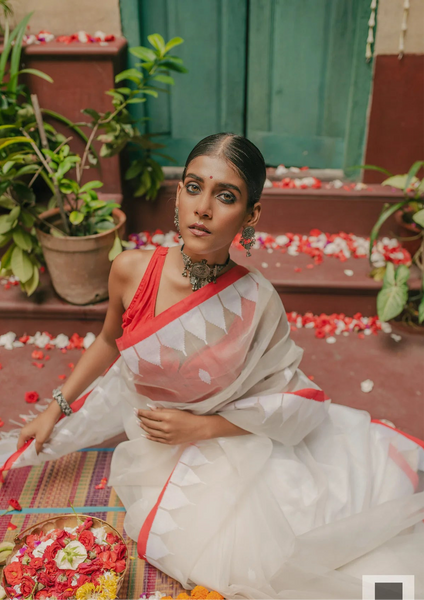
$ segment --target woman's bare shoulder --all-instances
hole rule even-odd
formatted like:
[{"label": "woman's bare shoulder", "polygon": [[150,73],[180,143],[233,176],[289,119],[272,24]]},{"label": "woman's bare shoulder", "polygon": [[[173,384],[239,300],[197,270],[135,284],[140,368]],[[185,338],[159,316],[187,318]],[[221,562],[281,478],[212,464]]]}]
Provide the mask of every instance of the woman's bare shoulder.
[{"label": "woman's bare shoulder", "polygon": [[141,278],[144,274],[148,264],[155,250],[145,250],[135,249],[133,250],[127,250],[120,253],[114,260],[112,266],[112,271],[114,279],[121,282],[126,282],[131,281],[135,278]]}]

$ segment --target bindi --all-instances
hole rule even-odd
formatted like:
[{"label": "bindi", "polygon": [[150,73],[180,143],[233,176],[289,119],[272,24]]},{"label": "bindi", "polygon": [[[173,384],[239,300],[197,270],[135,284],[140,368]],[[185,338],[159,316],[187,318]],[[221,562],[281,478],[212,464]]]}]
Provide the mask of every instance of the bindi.
[{"label": "bindi", "polygon": [[214,176],[210,176],[210,179],[214,178],[212,177]]}]

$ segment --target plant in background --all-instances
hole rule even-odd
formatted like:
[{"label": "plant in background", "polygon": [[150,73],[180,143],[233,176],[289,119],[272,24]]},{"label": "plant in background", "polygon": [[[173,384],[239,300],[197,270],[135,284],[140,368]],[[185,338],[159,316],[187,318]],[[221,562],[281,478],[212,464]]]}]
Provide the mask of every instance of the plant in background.
[{"label": "plant in background", "polygon": [[158,97],[158,93],[169,93],[167,89],[157,85],[157,83],[174,85],[174,80],[169,74],[170,70],[181,73],[187,72],[181,59],[169,53],[171,49],[184,42],[182,38],[176,37],[166,43],[160,34],[151,34],[148,39],[153,48],[141,47],[130,48],[129,52],[141,60],[135,66],[120,73],[115,78],[116,83],[129,81],[131,87],[117,87],[106,92],[112,99],[114,111],[101,114],[91,108],[81,111],[92,118],[92,123],[81,123],[77,125],[88,125],[92,130],[87,147],[95,138],[102,143],[100,157],[108,157],[116,155],[126,148],[136,153],[137,157],[131,163],[125,174],[125,179],[133,181],[136,197],[145,195],[147,200],[154,199],[164,178],[163,171],[159,163],[154,158],[154,154],[172,161],[174,159],[160,152],[165,146],[152,140],[156,134],[140,132],[136,124],[146,122],[146,118],[137,121],[133,120],[128,110],[129,105],[146,102],[147,96]]},{"label": "plant in background", "polygon": [[403,191],[404,199],[394,204],[385,204],[381,213],[371,232],[370,239],[369,256],[371,260],[371,252],[382,225],[391,215],[398,211],[402,211],[402,218],[405,223],[414,223],[418,233],[410,238],[404,239],[421,239],[421,244],[412,258],[412,262],[416,264],[421,271],[421,289],[416,295],[410,295],[407,282],[410,276],[410,268],[405,265],[400,265],[396,268],[390,261],[385,266],[373,270],[372,275],[377,279],[383,278],[383,286],[377,297],[377,309],[380,320],[387,321],[399,315],[404,312],[405,320],[412,322],[417,321],[421,325],[424,321],[424,180],[417,177],[418,172],[424,167],[424,161],[417,161],[412,166],[407,174],[399,175],[394,175],[384,169],[371,165],[364,165],[360,168],[377,170],[390,176],[381,184],[397,188]]},{"label": "plant in background", "polygon": [[[140,47],[130,51],[144,61],[118,75],[115,81],[129,80],[133,88],[123,87],[109,90],[114,110],[101,114],[89,108],[83,111],[92,118],[92,123],[81,123],[92,128],[88,138],[78,126],[56,112],[40,109],[37,98],[18,82],[19,74],[30,73],[52,82],[50,77],[35,69],[19,69],[23,35],[31,15],[27,15],[10,34],[6,19],[4,49],[0,62],[0,247],[7,246],[0,263],[1,276],[15,275],[19,280],[21,288],[30,296],[39,285],[39,269],[44,258],[36,234],[36,226],[56,236],[86,236],[104,232],[115,227],[112,211],[120,205],[99,200],[96,190],[102,186],[101,181],[92,181],[82,185],[82,175],[99,160],[91,143],[97,138],[102,144],[100,155],[104,157],[114,156],[128,146],[139,151],[139,156],[131,163],[125,178],[136,181],[136,196],[145,194],[148,199],[154,199],[164,177],[161,167],[151,155],[156,154],[167,157],[159,152],[163,145],[152,142],[152,134],[141,134],[128,111],[128,105],[145,102],[147,95],[157,97],[159,91],[167,92],[153,83],[173,84],[169,71],[186,72],[180,58],[168,54],[171,49],[182,42],[182,38],[174,38],[166,44],[159,34],[148,37],[155,49]],[[86,144],[82,157],[71,152],[68,142],[72,139],[59,134],[52,125],[43,121],[44,114],[63,121],[85,140]],[[41,206],[32,187],[41,177],[52,195],[46,206]],[[40,216],[47,209],[58,207],[60,214],[60,222],[47,222]],[[117,233],[109,257],[110,261],[122,250],[122,243]],[[69,176],[70,172],[75,173],[75,177]]]}]

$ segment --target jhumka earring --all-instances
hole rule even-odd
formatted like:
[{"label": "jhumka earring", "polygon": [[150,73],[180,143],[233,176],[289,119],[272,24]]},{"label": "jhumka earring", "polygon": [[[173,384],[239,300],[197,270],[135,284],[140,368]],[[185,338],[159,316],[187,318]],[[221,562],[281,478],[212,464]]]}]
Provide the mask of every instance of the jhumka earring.
[{"label": "jhumka earring", "polygon": [[250,249],[256,242],[255,234],[255,230],[253,226],[248,226],[243,229],[241,238],[240,239],[240,243],[246,250],[246,256],[249,257],[251,256]]},{"label": "jhumka earring", "polygon": [[179,224],[179,214],[178,207],[175,207],[174,224],[176,227],[179,234],[178,238],[179,237],[180,238],[182,237],[180,233]]}]

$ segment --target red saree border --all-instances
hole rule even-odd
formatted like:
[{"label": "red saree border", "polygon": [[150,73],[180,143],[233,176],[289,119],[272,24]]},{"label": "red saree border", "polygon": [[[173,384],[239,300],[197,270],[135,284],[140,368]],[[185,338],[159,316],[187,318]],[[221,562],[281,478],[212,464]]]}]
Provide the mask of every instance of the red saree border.
[{"label": "red saree border", "polygon": [[[8,457],[4,464],[0,469],[0,483],[3,484],[5,482],[3,473],[9,471],[13,466],[13,465],[23,452],[35,441],[33,437],[32,439],[27,440],[21,448]],[[90,390],[90,391],[83,395],[75,401],[70,405],[71,409],[74,413],[78,412],[82,407],[90,394],[94,390]],[[104,372],[103,377],[107,373],[119,358],[119,355],[110,365]],[[58,422],[66,416],[63,414],[58,420]]]},{"label": "red saree border", "polygon": [[161,502],[165,492],[171,479],[176,467],[179,463],[179,460],[174,467],[158,497],[158,499],[146,518],[142,526],[138,537],[137,546],[138,557],[148,562],[145,556],[147,548],[148,537],[155,518]]},{"label": "red saree border", "polygon": [[147,338],[184,314],[220,292],[237,281],[251,272],[247,268],[240,265],[236,265],[218,278],[215,284],[211,283],[203,287],[159,314],[150,321],[141,325],[141,333],[137,329],[127,335],[124,331],[123,335],[115,340],[119,350],[122,351]]},{"label": "red saree border", "polygon": [[387,424],[383,422],[378,419],[371,419],[371,423],[375,423],[381,425],[390,429],[400,434],[409,439],[415,443],[423,449],[424,449],[424,440],[422,440],[409,434],[408,434],[401,430],[397,428]]},{"label": "red saree border", "polygon": [[285,392],[289,394],[297,395],[303,398],[319,402],[324,402],[330,399],[323,390],[312,388],[303,388],[295,391]]}]

